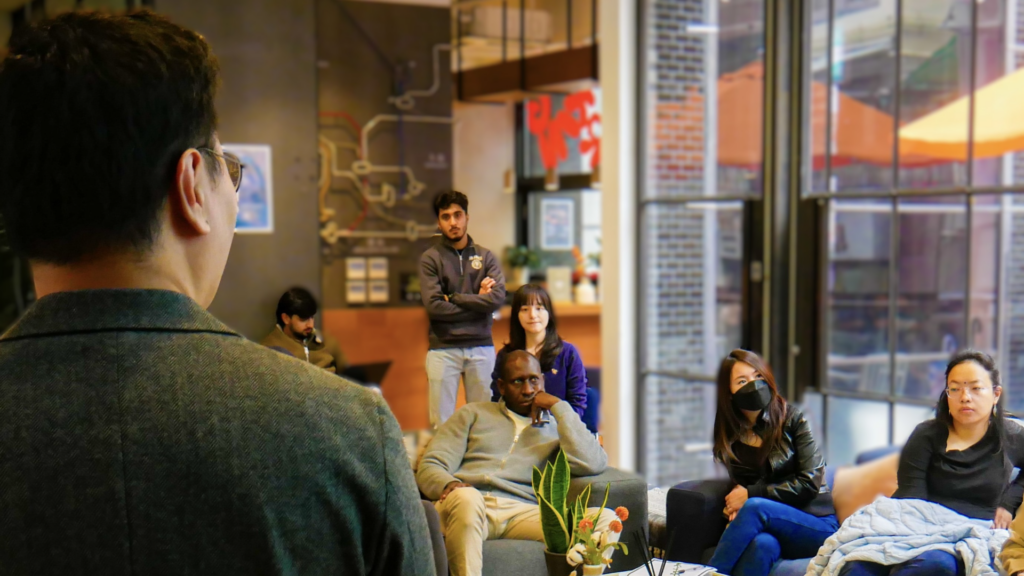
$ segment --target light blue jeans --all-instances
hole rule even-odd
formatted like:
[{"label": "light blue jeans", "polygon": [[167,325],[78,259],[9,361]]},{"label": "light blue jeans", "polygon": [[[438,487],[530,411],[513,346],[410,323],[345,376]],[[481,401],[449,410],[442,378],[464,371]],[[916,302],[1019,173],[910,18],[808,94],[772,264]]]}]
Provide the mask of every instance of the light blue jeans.
[{"label": "light blue jeans", "polygon": [[429,416],[431,427],[437,428],[453,415],[455,410],[460,377],[463,379],[467,403],[491,401],[491,377],[495,362],[495,350],[493,346],[482,347],[439,349],[427,351],[426,368],[429,386]]}]

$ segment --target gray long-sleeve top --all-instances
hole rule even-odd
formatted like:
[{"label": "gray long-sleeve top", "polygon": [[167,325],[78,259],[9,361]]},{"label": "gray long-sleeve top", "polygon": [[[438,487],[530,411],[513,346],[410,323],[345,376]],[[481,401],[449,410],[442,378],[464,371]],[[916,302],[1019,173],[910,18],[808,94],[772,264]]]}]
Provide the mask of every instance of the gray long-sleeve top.
[{"label": "gray long-sleeve top", "polygon": [[537,502],[532,486],[533,466],[543,469],[546,462],[554,458],[560,447],[565,451],[573,476],[588,476],[603,473],[607,466],[607,456],[594,435],[589,432],[569,403],[561,400],[550,410],[554,421],[543,427],[527,427],[516,437],[514,421],[502,401],[468,404],[456,412],[439,430],[424,454],[416,475],[419,490],[431,500],[437,500],[450,482],[461,481],[483,492],[531,503]]}]

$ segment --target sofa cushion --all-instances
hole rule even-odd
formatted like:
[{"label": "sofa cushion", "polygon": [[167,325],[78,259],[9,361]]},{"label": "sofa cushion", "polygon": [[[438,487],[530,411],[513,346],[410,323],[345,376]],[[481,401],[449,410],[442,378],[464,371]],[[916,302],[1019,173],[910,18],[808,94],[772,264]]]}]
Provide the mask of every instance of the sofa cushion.
[{"label": "sofa cushion", "polygon": [[900,454],[896,452],[886,456],[857,466],[840,468],[836,472],[832,494],[838,522],[842,524],[848,517],[861,508],[872,502],[880,495],[891,496],[897,488],[897,472]]},{"label": "sofa cushion", "polygon": [[435,564],[435,572],[437,576],[448,576],[448,560],[443,535],[441,528],[439,515],[433,503],[426,500],[421,501],[427,519],[427,523],[430,534]]},{"label": "sofa cushion", "polygon": [[503,539],[485,541],[483,547],[483,576],[537,575],[541,576],[547,574],[547,570],[544,552],[545,548],[543,543],[532,541]]}]

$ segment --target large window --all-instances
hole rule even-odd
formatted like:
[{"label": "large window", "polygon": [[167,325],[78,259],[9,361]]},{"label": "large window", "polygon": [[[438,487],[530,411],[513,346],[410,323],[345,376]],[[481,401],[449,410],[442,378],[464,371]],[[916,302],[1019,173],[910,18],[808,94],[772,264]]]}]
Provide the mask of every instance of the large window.
[{"label": "large window", "polygon": [[809,414],[831,465],[849,464],[864,450],[904,442],[917,424],[933,415],[951,352],[970,347],[990,353],[999,361],[1010,410],[1024,414],[1024,251],[1011,249],[1024,241],[1024,66],[1024,0],[808,0],[801,15],[776,7],[768,14],[763,0],[644,0],[641,13],[641,145],[639,292],[641,465],[652,482],[662,485],[711,473],[710,447],[715,395],[712,382],[719,359],[733,346],[760,346]]},{"label": "large window", "polygon": [[1024,301],[1024,260],[1010,251],[1015,236],[1024,236],[1014,192],[1020,189],[1024,168],[1017,150],[1023,147],[1024,125],[1002,103],[1019,98],[1024,72],[1018,70],[1024,31],[1018,29],[1018,0],[814,0],[808,20],[807,126],[805,198],[824,200],[827,238],[821,285],[826,331],[820,347],[819,416],[823,421],[831,464],[849,464],[860,450],[904,441],[917,423],[929,417],[944,385],[944,368],[952,351],[971,346],[994,355],[1004,370],[1010,409],[1024,410],[1024,365],[1017,366],[1024,348],[1024,325],[1020,309]]},{"label": "large window", "polygon": [[642,4],[642,82],[643,185],[640,194],[640,300],[639,304],[642,407],[641,428],[643,467],[650,481],[662,486],[711,474],[711,432],[715,408],[714,379],[721,356],[744,343],[743,289],[747,279],[744,254],[746,204],[761,196],[764,130],[764,0],[645,0]]}]

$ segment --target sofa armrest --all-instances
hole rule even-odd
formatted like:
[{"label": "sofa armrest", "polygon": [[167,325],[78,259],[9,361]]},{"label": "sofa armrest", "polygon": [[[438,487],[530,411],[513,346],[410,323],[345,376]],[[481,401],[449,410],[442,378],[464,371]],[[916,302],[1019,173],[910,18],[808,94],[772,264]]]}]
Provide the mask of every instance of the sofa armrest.
[{"label": "sofa armrest", "polygon": [[669,490],[666,501],[667,527],[669,534],[669,545],[666,555],[669,560],[700,564],[704,550],[716,545],[727,524],[723,511],[725,504],[725,498],[732,486],[732,481],[725,479],[720,480],[710,480],[690,481],[679,484]]},{"label": "sofa armrest", "polygon": [[648,506],[646,481],[636,474],[608,467],[602,474],[588,477],[576,477],[571,480],[569,495],[569,502],[574,502],[578,496],[588,485],[593,485],[589,506],[594,507],[600,506],[604,495],[605,485],[609,486],[608,508],[613,509],[624,505],[629,511],[629,517],[623,524],[622,537],[630,549],[630,554],[624,555],[617,551],[608,572],[629,571],[644,564],[639,551],[633,552],[634,544],[631,537],[637,530],[642,530],[647,534],[647,518]]},{"label": "sofa armrest", "polygon": [[427,521],[428,529],[431,540],[431,544],[433,552],[435,565],[435,572],[437,576],[448,576],[448,561],[442,528],[440,524],[440,520],[439,515],[433,503],[427,500],[421,500]]}]

